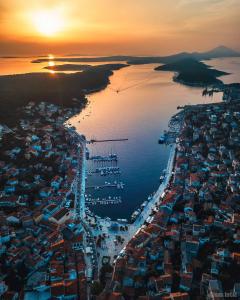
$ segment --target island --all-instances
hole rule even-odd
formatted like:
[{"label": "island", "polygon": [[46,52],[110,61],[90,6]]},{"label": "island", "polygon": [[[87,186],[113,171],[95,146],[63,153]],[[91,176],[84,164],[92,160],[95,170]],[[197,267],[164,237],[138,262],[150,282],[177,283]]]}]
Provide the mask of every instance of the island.
[{"label": "island", "polygon": [[[219,46],[209,51],[203,52],[191,52],[193,53],[185,52],[177,53],[172,55],[164,56],[151,56],[147,57],[133,56],[116,56],[94,57],[58,57],[53,59],[54,62],[67,62],[71,63],[75,62],[123,62],[129,65],[154,64],[164,64],[164,66],[160,66],[154,69],[157,71],[162,70],[178,72],[177,76],[174,76],[174,80],[180,83],[190,86],[203,86],[215,84],[222,84],[222,81],[217,78],[223,75],[227,75],[228,73],[212,69],[200,61],[205,60],[209,60],[214,58],[229,57],[239,57],[240,53],[224,46]],[[79,67],[81,71],[82,69],[81,65],[78,66],[73,64],[68,64],[57,67],[45,67],[45,68],[59,71],[63,70],[68,71],[78,70]],[[39,58],[32,61],[32,63],[40,63],[49,62],[49,58]]]},{"label": "island", "polygon": [[[169,63],[177,61],[180,59],[189,58],[194,58],[198,60],[207,60],[215,58],[228,57],[239,57],[240,53],[224,46],[220,46],[206,52],[195,52],[191,53],[187,52],[183,52],[171,55],[165,56],[120,56],[115,56],[93,57],[70,57],[69,55],[65,57],[57,57],[52,60],[56,62],[118,62],[123,61],[121,62],[126,62],[131,65],[138,64],[164,63]],[[32,61],[32,63],[41,63],[48,62],[50,58],[39,58]]]},{"label": "island", "polygon": [[55,71],[83,71],[88,69],[93,66],[86,64],[87,65],[73,64],[65,64],[61,65],[47,66],[42,69],[45,69]]},{"label": "island", "polygon": [[178,73],[174,75],[174,81],[182,83],[186,85],[193,86],[204,86],[214,84],[222,84],[222,81],[218,79],[218,77],[230,74],[225,72],[217,70],[211,68],[207,65],[193,58],[184,58],[172,63],[166,64],[155,68],[156,71],[173,71]]}]

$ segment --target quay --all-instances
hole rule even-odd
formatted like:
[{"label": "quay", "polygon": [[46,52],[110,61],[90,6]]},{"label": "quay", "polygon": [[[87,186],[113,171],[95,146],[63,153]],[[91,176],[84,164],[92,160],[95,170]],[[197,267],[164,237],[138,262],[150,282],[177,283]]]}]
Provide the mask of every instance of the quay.
[{"label": "quay", "polygon": [[101,155],[93,156],[89,157],[88,160],[90,160],[94,162],[108,162],[117,161],[118,159],[117,155],[115,154],[111,154],[107,156],[99,156]]},{"label": "quay", "polygon": [[[95,215],[92,218],[90,211],[86,214],[81,223],[84,227],[85,231],[89,236],[89,230],[91,233],[94,253],[94,257],[89,260],[86,258],[87,265],[90,269],[95,271],[90,278],[95,278],[101,265],[103,257],[108,256],[112,262],[125,251],[125,248],[130,239],[137,234],[137,232],[141,229],[145,222],[149,220],[152,212],[161,202],[165,192],[165,190],[169,183],[174,173],[174,166],[176,150],[176,136],[182,122],[182,112],[181,112],[174,116],[169,123],[169,128],[171,133],[171,139],[169,142],[171,149],[165,175],[156,193],[146,201],[145,205],[141,207],[139,213],[131,224],[127,222],[123,224],[126,228],[125,230],[119,229],[124,227],[120,222],[113,221],[109,218],[102,218]],[[86,195],[85,194],[85,184],[81,190],[79,189],[78,197],[75,197],[75,203],[86,205],[103,205],[118,204],[122,201],[121,197],[105,198],[92,198]],[[98,173],[102,175],[111,175],[117,173],[121,173],[117,167],[101,167],[87,174]],[[106,237],[101,247],[96,248],[96,241],[97,237],[104,233]],[[116,239],[116,234],[119,230],[121,231],[120,235],[122,239],[120,243]],[[83,169],[81,163],[77,168]],[[111,186],[108,184],[104,184],[104,186]],[[82,200],[79,196],[80,193],[82,196]],[[75,208],[75,214],[78,212]],[[88,230],[86,229],[86,225],[88,225]],[[83,181],[85,181],[85,177],[84,175]],[[89,220],[93,219],[93,223]],[[86,207],[86,213],[88,210]]]},{"label": "quay", "polygon": [[124,184],[121,182],[117,183],[106,183],[101,185],[95,186],[87,186],[86,189],[94,189],[96,190],[106,188],[106,187],[111,188],[123,189],[124,188]]},{"label": "quay", "polygon": [[121,197],[120,196],[118,197],[114,197],[110,199],[108,198],[94,198],[86,199],[86,203],[88,204],[95,205],[99,204],[101,205],[118,204],[122,203]]},{"label": "quay", "polygon": [[87,175],[91,176],[93,174],[101,174],[99,175],[104,176],[117,175],[121,174],[121,171],[117,170],[113,170],[115,171],[100,171],[102,172],[92,171],[88,172]]}]

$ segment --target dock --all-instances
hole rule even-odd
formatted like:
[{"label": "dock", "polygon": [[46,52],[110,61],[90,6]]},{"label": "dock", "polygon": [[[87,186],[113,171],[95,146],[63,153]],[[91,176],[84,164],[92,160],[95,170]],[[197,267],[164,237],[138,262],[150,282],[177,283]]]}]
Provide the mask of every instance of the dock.
[{"label": "dock", "polygon": [[104,166],[106,167],[100,167],[95,169],[95,171],[92,171],[88,172],[88,175],[96,174],[100,174],[102,176],[110,175],[114,175],[121,174],[120,168],[116,166],[106,166],[108,167]]},{"label": "dock", "polygon": [[103,140],[92,139],[86,142],[89,144],[97,143],[108,142],[115,142],[122,141],[126,141],[129,139],[127,138],[120,138],[116,139],[101,139]]},{"label": "dock", "polygon": [[88,159],[94,162],[117,162],[118,160],[118,158],[116,154],[111,154],[107,156],[103,156],[99,155],[89,157]]},{"label": "dock", "polygon": [[123,189],[125,184],[124,184],[121,182],[117,183],[106,183],[101,185],[93,186],[89,186],[85,188],[88,189],[92,189],[97,190],[105,188],[112,188]]},{"label": "dock", "polygon": [[86,198],[86,204],[96,205],[98,204],[103,205],[118,204],[122,203],[122,200],[120,196],[119,197],[107,198]]}]

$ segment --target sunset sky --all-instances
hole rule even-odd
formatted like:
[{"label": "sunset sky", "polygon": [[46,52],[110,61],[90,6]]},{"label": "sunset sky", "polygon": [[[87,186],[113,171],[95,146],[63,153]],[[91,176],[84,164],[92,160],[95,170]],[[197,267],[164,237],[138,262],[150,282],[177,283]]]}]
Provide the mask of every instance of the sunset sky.
[{"label": "sunset sky", "polygon": [[52,53],[58,54],[75,53],[86,55],[103,55],[122,54],[151,55],[172,53],[181,51],[206,50],[219,45],[225,45],[240,51],[240,0],[33,0],[29,1],[23,0],[9,0],[0,2],[0,55],[34,55]]}]

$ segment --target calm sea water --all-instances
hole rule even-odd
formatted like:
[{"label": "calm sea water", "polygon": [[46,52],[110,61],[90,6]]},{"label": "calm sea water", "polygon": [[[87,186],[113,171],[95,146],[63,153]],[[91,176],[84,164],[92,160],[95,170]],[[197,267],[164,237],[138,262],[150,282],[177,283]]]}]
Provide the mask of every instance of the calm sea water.
[{"label": "calm sea water", "polygon": [[[85,110],[70,120],[80,133],[84,134],[88,139],[95,138],[99,139],[128,138],[128,141],[122,142],[97,143],[89,146],[90,155],[107,155],[115,152],[119,157],[118,165],[122,174],[109,176],[92,175],[87,177],[87,186],[98,186],[108,182],[120,181],[125,184],[123,191],[108,187],[102,190],[88,189],[87,193],[93,198],[104,198],[121,196],[123,203],[114,205],[89,205],[90,209],[102,216],[108,216],[114,219],[119,218],[129,218],[133,211],[139,207],[143,201],[159,187],[159,178],[167,164],[169,153],[169,147],[158,144],[158,139],[163,132],[168,127],[168,123],[172,115],[176,113],[178,105],[217,102],[221,101],[221,93],[216,94],[211,98],[202,96],[202,89],[186,87],[172,81],[172,72],[157,72],[153,70],[156,65],[140,65],[127,67],[115,72],[110,78],[111,84],[104,90],[88,96],[89,104]],[[0,60],[1,74],[23,73],[41,71],[46,64],[30,64],[29,59],[22,59]],[[240,58],[206,61],[208,64],[221,70],[234,73],[221,78],[225,83],[234,82],[240,82]],[[88,162],[88,171],[94,171],[100,164]]]},{"label": "calm sea water", "polygon": [[[94,198],[107,198],[121,195],[123,203],[116,205],[100,205],[90,206],[93,211],[102,216],[108,216],[112,218],[129,218],[133,211],[138,208],[159,185],[159,178],[166,167],[169,155],[169,147],[158,144],[158,139],[163,132],[168,127],[168,123],[172,115],[177,112],[177,105],[204,103],[221,101],[222,94],[215,94],[213,98],[202,98],[202,89],[188,87],[172,82],[172,72],[159,72],[153,71],[155,65],[145,65],[141,66],[131,66],[115,72],[111,79],[111,84],[104,90],[89,96],[89,106],[80,114],[71,119],[71,123],[76,127],[79,132],[85,134],[89,139],[94,137],[98,139],[125,138],[130,139],[125,142],[97,143],[88,147],[91,155],[115,153],[119,156],[119,165],[121,172],[121,176],[104,177],[100,176],[88,176],[87,186],[100,185],[106,181],[111,182],[118,179],[125,184],[123,191],[107,188],[100,190],[90,190],[86,191]],[[98,166],[89,162],[88,168],[92,170]],[[119,89],[119,93],[114,92]]]}]

